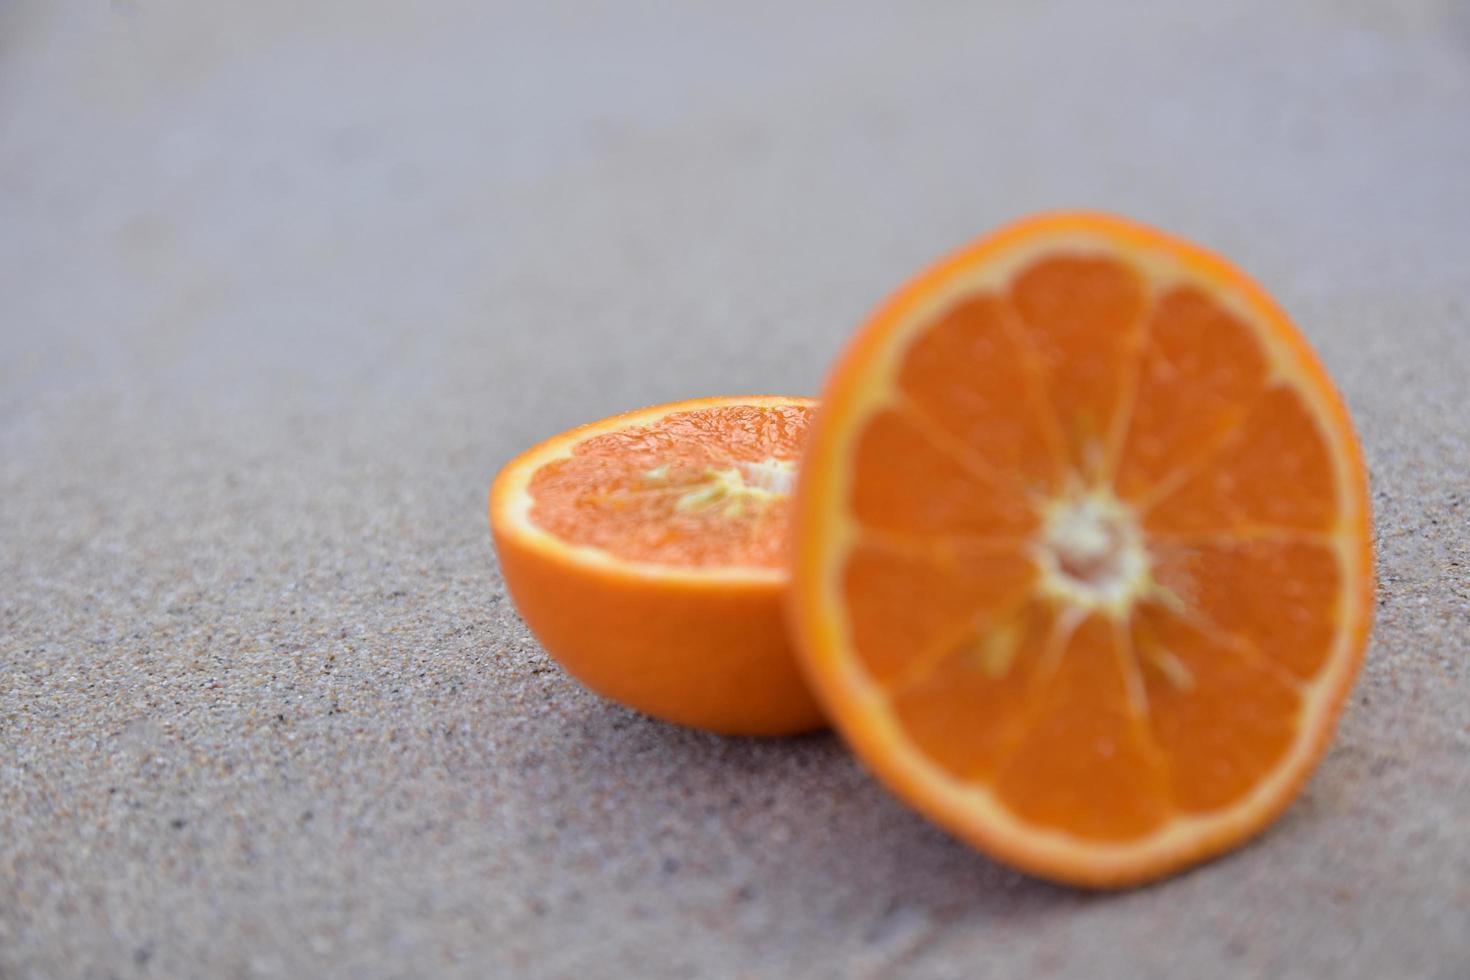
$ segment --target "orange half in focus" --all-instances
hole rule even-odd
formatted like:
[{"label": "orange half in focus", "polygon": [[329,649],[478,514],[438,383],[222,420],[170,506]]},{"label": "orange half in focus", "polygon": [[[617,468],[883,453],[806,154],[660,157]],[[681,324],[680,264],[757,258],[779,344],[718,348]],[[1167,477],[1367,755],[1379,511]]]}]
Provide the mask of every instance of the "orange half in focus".
[{"label": "orange half in focus", "polygon": [[1274,301],[1228,262],[1178,238],[1108,215],[1074,213],[1043,216],[1010,226],[934,266],[897,293],[862,330],[830,376],[798,489],[791,616],[808,676],[834,723],[881,778],[925,814],[994,856],[1032,873],[1087,886],[1119,886],[1158,877],[1223,851],[1262,828],[1286,806],[1321,756],[1364,653],[1373,598],[1369,504],[1361,452],[1342,402],[1314,354]]},{"label": "orange half in focus", "polygon": [[782,617],[782,597],[789,580],[786,558],[791,490],[816,403],[806,398],[731,397],[685,401],[621,415],[566,432],[517,457],[499,473],[490,492],[490,524],[508,591],[528,626],[549,652],[575,677],[602,695],[664,720],[730,734],[787,734],[825,724],[795,662]]}]

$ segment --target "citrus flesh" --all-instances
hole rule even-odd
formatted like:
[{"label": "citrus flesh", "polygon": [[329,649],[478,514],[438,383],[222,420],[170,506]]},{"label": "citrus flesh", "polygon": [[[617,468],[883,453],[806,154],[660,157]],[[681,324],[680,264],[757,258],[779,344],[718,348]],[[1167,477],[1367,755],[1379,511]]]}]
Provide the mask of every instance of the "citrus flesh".
[{"label": "citrus flesh", "polygon": [[731,734],[785,734],[822,726],[823,719],[801,676],[782,620],[782,596],[789,580],[785,551],[795,470],[816,405],[809,399],[762,396],[700,399],[636,411],[572,430],[527,451],[502,469],[490,491],[490,524],[508,591],[531,631],[568,671],[595,691],[638,710],[669,721]]},{"label": "citrus flesh", "polygon": [[1086,886],[1120,886],[1154,878],[1217,854],[1256,832],[1284,808],[1322,754],[1364,651],[1372,602],[1369,508],[1361,453],[1343,404],[1311,350],[1269,296],[1225,260],[1169,235],[1106,214],[1066,213],[1029,219],[999,231],[926,271],[890,299],[860,332],[828,380],[797,490],[790,617],[806,673],[833,722],[877,775],[925,814],[992,855],[1033,873]]}]

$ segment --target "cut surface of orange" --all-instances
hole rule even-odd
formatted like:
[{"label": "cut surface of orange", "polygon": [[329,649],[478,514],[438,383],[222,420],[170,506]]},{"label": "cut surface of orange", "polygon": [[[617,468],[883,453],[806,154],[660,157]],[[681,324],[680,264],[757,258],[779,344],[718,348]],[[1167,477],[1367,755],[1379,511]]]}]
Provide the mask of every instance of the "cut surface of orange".
[{"label": "cut surface of orange", "polygon": [[510,596],[534,635],[570,673],[596,692],[660,719],[730,734],[785,734],[821,727],[824,721],[797,667],[782,617],[782,596],[790,578],[786,556],[791,492],[798,460],[816,404],[807,398],[731,397],[687,401],[632,412],[568,431],[507,463],[492,485],[489,507],[492,534]]},{"label": "cut surface of orange", "polygon": [[833,723],[876,774],[921,812],[993,856],[1034,874],[1081,885],[1112,888],[1156,878],[1222,852],[1264,827],[1286,806],[1323,753],[1366,646],[1373,593],[1369,504],[1361,453],[1345,407],[1311,349],[1265,292],[1223,259],[1167,234],[1109,215],[1075,212],[1038,216],[1002,229],[932,267],[895,294],[861,330],[829,378],[797,488],[790,616],[807,676]]}]

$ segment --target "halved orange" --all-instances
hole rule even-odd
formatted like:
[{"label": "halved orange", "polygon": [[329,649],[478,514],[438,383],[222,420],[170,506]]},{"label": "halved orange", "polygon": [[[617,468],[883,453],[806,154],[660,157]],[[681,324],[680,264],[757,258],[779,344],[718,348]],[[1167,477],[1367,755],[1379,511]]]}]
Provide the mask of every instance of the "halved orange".
[{"label": "halved orange", "polygon": [[508,463],[493,482],[489,504],[491,530],[509,593],[533,634],[570,673],[594,691],[657,718],[729,734],[786,734],[825,724],[795,661],[782,619],[782,596],[789,580],[786,551],[792,483],[815,405],[809,398],[729,397],[680,402],[619,415],[554,437]]},{"label": "halved orange", "polygon": [[935,265],[900,290],[867,322],[829,379],[798,484],[791,617],[807,674],[835,725],[878,776],[925,814],[989,854],[1034,874],[1088,886],[1119,886],[1158,877],[1221,852],[1262,828],[1284,808],[1322,755],[1364,652],[1373,598],[1369,504],[1361,452],[1342,401],[1309,346],[1266,293],[1226,261],[1184,241],[1117,217],[1065,212],[1012,224]]}]

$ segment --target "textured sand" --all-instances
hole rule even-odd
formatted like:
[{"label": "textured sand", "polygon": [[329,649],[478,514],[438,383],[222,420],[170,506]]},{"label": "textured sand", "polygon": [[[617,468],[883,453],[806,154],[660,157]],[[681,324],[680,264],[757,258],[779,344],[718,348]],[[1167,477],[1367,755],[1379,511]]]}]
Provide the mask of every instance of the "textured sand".
[{"label": "textured sand", "polygon": [[[1470,976],[1470,595],[1464,558],[1470,541],[1470,11],[1464,3],[950,4],[865,9],[852,3],[623,6],[619,15],[554,5],[115,2],[0,5],[0,977],[263,976],[1415,976]],[[1017,876],[957,844],[888,797],[828,735],[771,742],[727,740],[659,725],[578,691],[541,652],[508,606],[486,535],[483,494],[497,465],[536,438],[618,409],[709,392],[810,392],[856,319],[909,270],[995,223],[1042,206],[1117,208],[1232,253],[1290,308],[1345,390],[1372,462],[1381,580],[1377,635],[1337,742],[1302,798],[1267,836],[1242,852],[1166,884],[1110,898],[1080,894]]]}]

